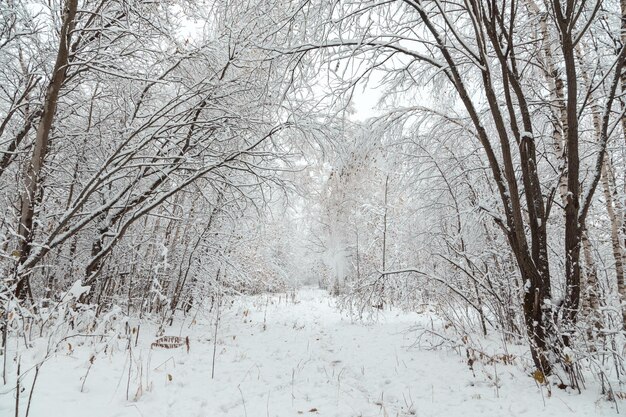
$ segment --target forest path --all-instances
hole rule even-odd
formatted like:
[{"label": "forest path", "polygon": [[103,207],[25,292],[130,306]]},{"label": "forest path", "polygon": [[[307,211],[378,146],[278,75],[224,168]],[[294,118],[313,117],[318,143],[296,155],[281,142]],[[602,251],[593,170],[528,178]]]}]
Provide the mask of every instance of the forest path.
[{"label": "forest path", "polygon": [[[335,308],[333,300],[323,291],[307,289],[296,294],[295,300],[277,295],[242,297],[222,311],[216,347],[215,377],[211,380],[215,310],[204,316],[200,313],[169,329],[168,334],[190,336],[190,349],[149,349],[153,339],[148,329],[141,330],[137,348],[133,349],[130,379],[128,375],[130,355],[121,348],[111,354],[111,341],[105,355],[101,346],[73,347],[71,352],[58,354],[43,365],[32,401],[31,417],[194,416],[209,417],[228,416],[247,417],[316,415],[344,417],[393,416],[519,416],[616,415],[609,403],[594,401],[599,395],[591,390],[580,396],[557,390],[543,402],[541,393],[535,383],[515,366],[477,367],[474,377],[464,358],[453,352],[442,350],[425,350],[415,346],[416,333],[407,330],[418,323],[430,323],[430,316],[387,311],[380,314],[376,323],[353,322]],[[0,416],[13,413],[14,401],[11,395],[1,395],[0,400]],[[81,386],[93,353],[96,357],[81,394]],[[494,385],[497,370],[499,389]]]}]

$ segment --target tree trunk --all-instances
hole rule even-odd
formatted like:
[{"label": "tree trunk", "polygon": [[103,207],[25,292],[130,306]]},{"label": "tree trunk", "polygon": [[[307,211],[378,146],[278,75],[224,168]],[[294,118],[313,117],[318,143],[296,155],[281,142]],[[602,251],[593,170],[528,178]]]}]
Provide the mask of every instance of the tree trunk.
[{"label": "tree trunk", "polygon": [[[624,251],[621,245],[619,234],[620,224],[622,222],[621,215],[623,211],[619,198],[614,198],[616,186],[614,180],[612,162],[608,155],[604,158],[601,170],[601,181],[607,214],[611,227],[611,240],[612,252],[615,264],[616,279],[619,293],[623,303],[626,292],[626,288],[624,285]],[[601,141],[602,130],[601,121],[602,110],[598,103],[593,90],[591,90],[592,84],[584,65],[581,65],[581,71],[582,79],[589,90],[589,99],[592,111],[592,119],[596,141]],[[597,281],[597,272],[595,272],[595,282],[587,280],[587,286],[595,284],[596,288],[588,287],[588,295],[592,306],[599,307]],[[626,306],[622,306],[622,311],[623,321],[626,326]],[[582,64],[582,59],[583,55],[579,47],[576,50],[578,58]],[[583,240],[583,250],[587,250],[586,248],[589,244]],[[587,239],[586,230],[583,235],[583,239]]]},{"label": "tree trunk", "polygon": [[26,166],[23,191],[20,197],[21,201],[20,212],[20,222],[18,228],[18,234],[20,238],[19,251],[19,262],[17,272],[17,279],[15,295],[20,299],[32,298],[29,280],[29,271],[21,271],[20,267],[28,257],[32,248],[32,242],[34,237],[33,228],[33,219],[36,206],[42,195],[42,189],[41,184],[45,157],[48,151],[49,138],[56,110],[59,93],[66,78],[69,58],[69,47],[77,9],[77,0],[66,0],[64,4],[60,35],[59,48],[50,83],[46,92],[41,119],[38,125],[30,162]]},{"label": "tree trunk", "polygon": [[[626,261],[626,253],[624,253],[622,249],[622,273],[618,277],[617,283],[622,309],[623,329],[626,330],[626,285],[624,273],[624,264]],[[621,23],[621,37],[622,45],[626,45],[626,0],[620,0],[622,18]],[[626,212],[624,212],[626,202],[620,206],[622,210],[619,214],[622,222],[621,229],[623,240],[622,245],[618,244],[620,248],[626,248]],[[621,76],[621,90],[622,96],[621,101],[623,110],[626,107],[626,102],[624,96],[626,92],[626,71],[622,71]],[[626,145],[626,114],[623,114],[621,120],[622,129],[624,138]],[[624,183],[624,195],[626,195],[626,180]]]},{"label": "tree trunk", "polygon": [[562,337],[564,345],[569,347],[571,332],[576,321],[580,303],[580,253],[581,233],[584,229],[579,218],[580,208],[579,157],[578,80],[574,47],[574,41],[571,29],[575,16],[573,16],[574,8],[569,6],[563,11],[560,0],[554,0],[554,7],[557,24],[559,28],[565,69],[567,98],[566,102],[567,122],[566,136],[567,164],[567,192],[565,206],[565,297],[562,309],[563,326],[564,330]]}]

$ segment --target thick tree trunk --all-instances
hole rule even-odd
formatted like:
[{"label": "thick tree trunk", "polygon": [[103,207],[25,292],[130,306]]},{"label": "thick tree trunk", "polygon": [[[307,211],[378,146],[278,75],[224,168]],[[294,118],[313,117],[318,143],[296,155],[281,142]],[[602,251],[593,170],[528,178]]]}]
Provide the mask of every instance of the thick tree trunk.
[{"label": "thick tree trunk", "polygon": [[[585,283],[583,303],[583,312],[587,317],[598,313],[600,306],[598,295],[598,283],[597,270],[594,259],[590,242],[586,231],[583,231],[582,236],[582,245],[585,262],[587,266],[585,276]],[[600,325],[597,321],[593,325]]]},{"label": "thick tree trunk", "polygon": [[567,192],[565,206],[565,297],[562,308],[563,328],[562,340],[565,345],[569,346],[571,333],[577,317],[580,304],[580,257],[581,235],[584,226],[579,223],[580,206],[579,159],[578,80],[573,37],[571,25],[574,20],[574,8],[569,6],[564,10],[559,0],[554,0],[554,8],[557,22],[560,32],[560,37],[565,69],[567,98],[566,102],[567,122],[566,136],[567,164]]},{"label": "thick tree trunk", "polygon": [[530,343],[530,349],[534,364],[545,376],[552,372],[552,364],[548,357],[548,353],[550,346],[547,339],[548,331],[545,314],[543,307],[543,301],[549,293],[544,286],[534,286],[534,290],[531,282],[538,282],[537,271],[533,268],[529,268],[529,265],[520,265],[518,260],[518,265],[520,268],[522,279],[525,284],[525,290],[523,300],[523,304],[524,316],[528,338]]},{"label": "thick tree trunk", "polygon": [[30,297],[29,271],[20,271],[20,267],[28,257],[32,248],[33,234],[33,219],[37,202],[42,196],[42,189],[41,184],[45,157],[48,151],[49,138],[56,110],[59,93],[66,77],[69,58],[69,47],[77,9],[77,0],[67,0],[64,4],[59,46],[51,80],[46,92],[41,119],[38,125],[30,162],[26,166],[23,191],[20,197],[21,201],[20,212],[20,222],[18,228],[18,234],[20,238],[19,251],[19,260],[15,293],[20,300]]}]

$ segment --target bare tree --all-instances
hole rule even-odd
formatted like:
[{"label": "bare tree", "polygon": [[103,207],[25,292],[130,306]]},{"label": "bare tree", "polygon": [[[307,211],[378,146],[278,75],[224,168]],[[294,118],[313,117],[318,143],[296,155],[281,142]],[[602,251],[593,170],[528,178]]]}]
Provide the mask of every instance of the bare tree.
[{"label": "bare tree", "polygon": [[[385,79],[394,90],[423,91],[425,86],[420,81],[453,88],[465,114],[460,121],[484,152],[499,199],[499,213],[492,216],[505,235],[516,261],[524,288],[523,307],[527,332],[535,365],[542,373],[549,374],[554,363],[550,351],[555,351],[561,364],[564,357],[559,346],[570,346],[580,305],[581,285],[580,251],[587,218],[605,162],[608,142],[614,137],[616,126],[622,116],[613,112],[626,55],[623,47],[603,55],[602,75],[583,93],[580,76],[581,70],[576,57],[576,46],[602,36],[598,15],[602,2],[551,1],[539,6],[533,3],[512,1],[506,5],[495,2],[467,1],[461,2],[407,0],[399,4],[347,4],[332,9],[332,19],[318,20],[325,28],[304,39],[291,53],[320,50],[327,61],[351,60],[360,63],[365,72],[348,74],[350,80],[370,75],[375,71],[385,71]],[[548,121],[541,114],[551,114],[550,106],[551,94],[554,101],[563,100],[562,110],[557,110],[558,133],[551,140],[562,144],[561,167],[555,184],[540,143]],[[594,99],[601,110],[597,138],[592,147],[583,147],[579,115],[589,116],[589,91],[604,91]],[[554,81],[550,90],[538,89],[533,77],[534,65],[546,68],[540,57],[557,53],[560,65],[549,75]],[[549,244],[555,233],[560,233],[564,253],[560,256],[564,267],[562,279],[551,272]],[[564,229],[548,228],[550,216],[559,188],[563,197]],[[525,31],[538,22],[543,29],[537,35],[538,42],[528,44]],[[592,164],[581,166],[581,151],[594,158]],[[621,26],[620,15],[614,16],[610,24]],[[377,23],[364,27],[357,22],[364,19]],[[581,169],[589,173],[582,187]],[[451,105],[446,111],[454,112],[459,108]]]}]

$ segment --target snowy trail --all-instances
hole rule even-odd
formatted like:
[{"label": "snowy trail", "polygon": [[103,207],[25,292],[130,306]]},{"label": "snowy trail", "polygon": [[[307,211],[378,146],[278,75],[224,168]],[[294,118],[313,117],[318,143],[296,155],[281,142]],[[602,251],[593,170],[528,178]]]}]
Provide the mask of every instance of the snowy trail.
[{"label": "snowy trail", "polygon": [[[66,354],[61,353],[44,364],[34,393],[30,416],[98,417],[121,416],[241,416],[245,417],[310,415],[346,417],[355,416],[519,416],[616,415],[610,403],[596,402],[597,392],[588,392],[578,395],[556,390],[544,403],[538,387],[515,366],[498,366],[499,386],[497,390],[488,369],[477,369],[475,378],[462,357],[453,352],[421,350],[413,345],[415,334],[405,331],[425,317],[415,314],[387,313],[375,324],[352,323],[334,308],[328,296],[318,290],[305,290],[298,294],[296,303],[277,296],[262,296],[241,300],[224,311],[218,334],[215,377],[211,379],[214,329],[209,317],[197,317],[196,325],[183,324],[182,335],[190,335],[191,351],[150,349],[151,337],[145,330],[133,352],[133,372],[128,379],[129,355],[122,351],[107,355],[99,352],[85,383],[84,392],[80,392],[93,348],[79,347]],[[12,415],[14,404],[13,395],[0,395],[0,416]],[[180,327],[168,334],[177,334]],[[130,400],[126,400],[127,386]]]}]

